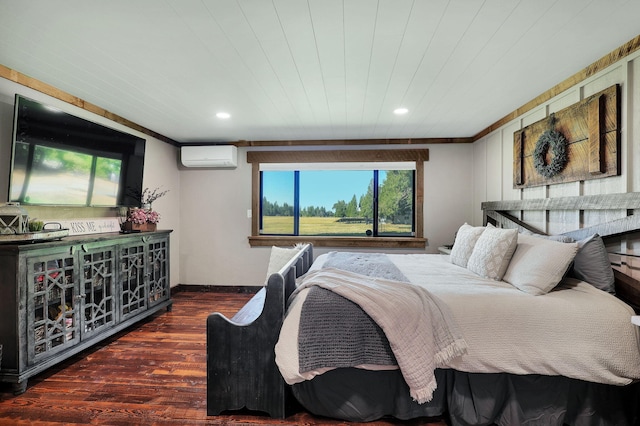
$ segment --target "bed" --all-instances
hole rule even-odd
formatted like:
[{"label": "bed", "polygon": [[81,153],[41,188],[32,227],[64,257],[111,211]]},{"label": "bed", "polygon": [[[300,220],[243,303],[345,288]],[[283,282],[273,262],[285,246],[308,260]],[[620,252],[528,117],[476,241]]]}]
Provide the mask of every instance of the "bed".
[{"label": "bed", "polygon": [[[626,250],[640,228],[632,210],[640,207],[638,193],[603,196],[483,204],[486,223],[482,226],[461,225],[451,256],[431,254],[378,254],[351,252],[322,254],[312,264],[311,245],[302,246],[285,265],[272,274],[263,293],[269,295],[271,282],[278,283],[276,305],[258,300],[259,310],[251,318],[228,320],[215,313],[208,318],[208,414],[213,415],[229,409],[247,408],[264,411],[275,417],[286,417],[290,391],[299,403],[314,414],[352,421],[369,421],[389,415],[400,419],[446,416],[453,425],[528,424],[622,425],[639,423],[640,328],[630,322],[640,300],[638,282],[627,273],[633,250]],[[523,221],[523,211],[611,210],[613,206],[626,212],[621,218],[543,239],[539,230]],[[257,354],[269,360],[260,370],[274,372],[275,379],[247,386],[247,376],[229,371],[232,357],[236,364]],[[253,340],[252,351],[234,351],[228,336],[244,333],[275,307],[280,316],[268,326],[260,325],[262,344]],[[509,241],[513,251],[483,252],[498,235]],[[256,402],[256,395],[277,394],[269,391],[245,392],[262,387],[279,390],[276,403]],[[416,334],[411,322],[437,324],[427,337]],[[408,306],[417,300],[431,312],[425,319],[423,312],[414,317]],[[382,293],[381,300],[367,301],[371,284]],[[612,269],[605,249],[615,253],[616,269]],[[383,299],[404,308],[394,314]],[[551,251],[553,267],[539,259]],[[244,393],[230,402],[228,394]]]}]

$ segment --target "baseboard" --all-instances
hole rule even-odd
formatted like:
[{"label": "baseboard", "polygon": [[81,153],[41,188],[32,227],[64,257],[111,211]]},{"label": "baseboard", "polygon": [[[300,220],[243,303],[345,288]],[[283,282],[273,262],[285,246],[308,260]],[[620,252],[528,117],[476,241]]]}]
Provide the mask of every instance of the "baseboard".
[{"label": "baseboard", "polygon": [[264,286],[233,286],[211,285],[189,285],[179,284],[171,288],[171,293],[172,295],[179,292],[205,292],[226,293],[230,293],[253,294],[258,292]]}]

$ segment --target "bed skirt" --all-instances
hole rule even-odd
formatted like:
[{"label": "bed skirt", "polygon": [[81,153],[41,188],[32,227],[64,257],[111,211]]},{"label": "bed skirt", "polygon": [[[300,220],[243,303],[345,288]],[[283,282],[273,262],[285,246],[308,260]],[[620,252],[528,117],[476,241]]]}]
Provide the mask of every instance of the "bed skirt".
[{"label": "bed skirt", "polygon": [[447,369],[436,369],[436,378],[439,385],[429,403],[418,404],[410,398],[408,388],[399,371],[370,371],[350,368],[329,371],[308,381],[292,385],[293,395],[312,414],[350,421],[365,422],[388,416],[403,420],[421,417],[444,417],[450,419],[450,424],[456,426],[497,424],[502,425],[612,425],[619,426],[640,424],[640,383],[624,386],[604,385],[557,376],[465,373]]}]

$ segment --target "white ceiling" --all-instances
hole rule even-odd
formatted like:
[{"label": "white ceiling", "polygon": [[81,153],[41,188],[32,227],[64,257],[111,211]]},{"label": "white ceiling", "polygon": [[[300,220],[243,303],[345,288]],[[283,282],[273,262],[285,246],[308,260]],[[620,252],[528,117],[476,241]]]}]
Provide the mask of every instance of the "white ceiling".
[{"label": "white ceiling", "polygon": [[[553,86],[640,34],[640,0],[197,0],[0,0],[0,64],[42,81],[179,142],[265,140],[470,137]],[[396,117],[391,111],[400,106],[410,109],[408,114]],[[227,120],[216,119],[215,113],[224,110],[233,116]]]}]

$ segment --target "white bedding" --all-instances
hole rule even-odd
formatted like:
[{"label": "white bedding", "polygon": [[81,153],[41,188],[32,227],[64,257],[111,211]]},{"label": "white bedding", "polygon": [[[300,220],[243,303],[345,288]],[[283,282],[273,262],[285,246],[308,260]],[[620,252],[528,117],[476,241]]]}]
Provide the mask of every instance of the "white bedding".
[{"label": "white bedding", "polygon": [[[640,327],[631,324],[632,309],[617,298],[584,282],[566,277],[558,287],[545,295],[535,296],[522,292],[506,282],[482,278],[466,269],[450,263],[448,256],[423,254],[390,254],[389,258],[413,284],[426,288],[449,306],[468,346],[467,354],[450,360],[444,367],[466,372],[559,375],[599,383],[624,385],[640,378]],[[313,378],[329,369],[300,373],[298,369],[297,332],[300,310],[307,291],[302,291],[289,308],[276,348],[276,362],[286,382],[292,384]],[[327,257],[321,254],[310,269],[319,269]],[[389,369],[385,367],[366,365],[359,368],[376,369]]]}]

